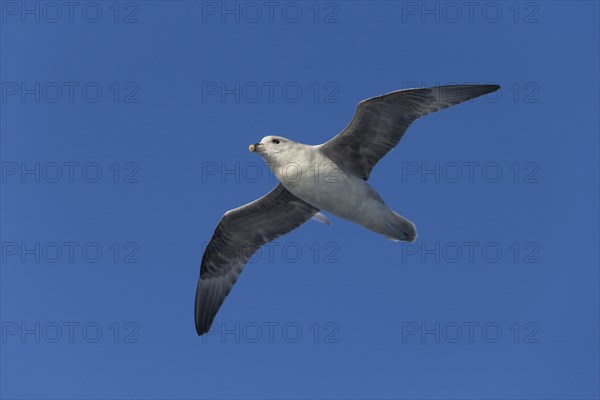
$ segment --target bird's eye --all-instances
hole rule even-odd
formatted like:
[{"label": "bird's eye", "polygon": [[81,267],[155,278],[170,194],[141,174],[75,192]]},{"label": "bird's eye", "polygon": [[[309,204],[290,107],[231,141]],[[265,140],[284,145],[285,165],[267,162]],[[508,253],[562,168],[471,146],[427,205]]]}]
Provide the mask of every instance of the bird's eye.
[{"label": "bird's eye", "polygon": [[276,144],[279,144],[281,142],[277,139],[273,139],[272,142]]}]

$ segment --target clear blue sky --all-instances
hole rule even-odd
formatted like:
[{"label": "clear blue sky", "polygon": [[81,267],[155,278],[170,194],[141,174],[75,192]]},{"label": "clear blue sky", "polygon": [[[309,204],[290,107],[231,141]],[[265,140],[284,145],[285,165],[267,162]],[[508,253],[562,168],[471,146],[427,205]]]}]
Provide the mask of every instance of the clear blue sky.
[{"label": "clear blue sky", "polygon": [[[3,398],[365,398],[598,398],[599,394],[599,123],[599,11],[598,2],[437,2],[239,3],[168,1],[52,3],[1,1],[1,83],[1,393]],[[313,144],[323,142],[347,126],[359,100],[402,88],[466,82],[500,84],[503,91],[421,119],[412,126],[398,147],[375,168],[370,181],[391,207],[416,223],[420,237],[415,245],[402,245],[334,217],[331,227],[311,221],[264,249],[246,268],[217,317],[214,330],[206,337],[195,336],[192,307],[203,247],[224,212],[261,196],[276,185],[260,158],[246,147],[270,133]]]}]

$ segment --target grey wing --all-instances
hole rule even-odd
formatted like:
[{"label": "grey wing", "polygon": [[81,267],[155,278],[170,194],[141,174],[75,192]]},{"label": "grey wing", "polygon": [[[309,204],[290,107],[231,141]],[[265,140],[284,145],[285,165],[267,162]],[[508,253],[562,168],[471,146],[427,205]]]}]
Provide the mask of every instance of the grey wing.
[{"label": "grey wing", "polygon": [[374,165],[386,154],[397,145],[411,123],[417,118],[497,90],[501,87],[497,85],[451,85],[419,89],[412,89],[402,90],[365,100],[358,104],[357,110],[350,124],[339,134],[327,142],[319,146],[322,152],[344,170],[367,180]]},{"label": "grey wing", "polygon": [[282,184],[278,184],[273,190],[264,196],[250,203],[225,213],[218,225],[204,253],[201,264],[200,277],[197,288],[195,302],[195,323],[198,336],[208,331],[218,311],[250,257],[263,245],[295,229],[316,214],[319,210],[291,194]]}]

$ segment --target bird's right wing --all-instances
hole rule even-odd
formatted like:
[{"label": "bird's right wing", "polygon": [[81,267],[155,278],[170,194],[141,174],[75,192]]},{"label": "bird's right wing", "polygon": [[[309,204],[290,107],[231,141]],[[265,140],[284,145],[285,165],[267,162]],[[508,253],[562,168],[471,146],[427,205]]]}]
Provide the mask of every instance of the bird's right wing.
[{"label": "bird's right wing", "polygon": [[298,198],[291,193],[280,183],[270,192],[264,196],[250,203],[225,213],[218,225],[203,255],[195,302],[195,323],[198,336],[208,331],[220,307],[236,281],[243,268],[252,255],[263,245],[293,230],[315,215],[319,210]]},{"label": "bird's right wing", "polygon": [[355,114],[349,125],[339,134],[327,142],[319,146],[321,151],[341,168],[367,180],[373,167],[386,154],[397,145],[411,123],[418,118],[431,113],[495,91],[499,89],[499,85],[453,85],[416,89],[401,90],[365,100],[359,103]]}]

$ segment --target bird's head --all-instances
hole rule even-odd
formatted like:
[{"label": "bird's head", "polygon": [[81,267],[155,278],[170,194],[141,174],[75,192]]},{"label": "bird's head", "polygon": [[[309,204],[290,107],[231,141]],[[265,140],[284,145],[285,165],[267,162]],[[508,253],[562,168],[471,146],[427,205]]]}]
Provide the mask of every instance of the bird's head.
[{"label": "bird's head", "polygon": [[286,159],[286,155],[296,143],[288,139],[278,136],[269,135],[271,136],[265,136],[260,142],[249,146],[249,151],[259,153],[267,162],[274,163],[278,163]]}]

